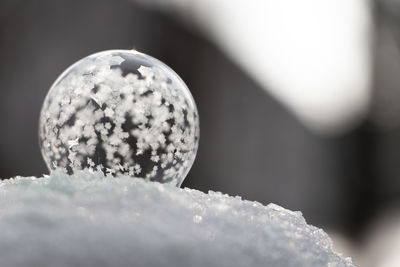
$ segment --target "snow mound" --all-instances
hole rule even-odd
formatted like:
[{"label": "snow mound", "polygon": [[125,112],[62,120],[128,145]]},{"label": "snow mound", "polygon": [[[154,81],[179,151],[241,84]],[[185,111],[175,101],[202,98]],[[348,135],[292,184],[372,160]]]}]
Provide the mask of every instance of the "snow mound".
[{"label": "snow mound", "polygon": [[224,266],[353,266],[350,259],[344,259],[332,251],[331,240],[323,231],[306,223],[300,212],[293,212],[272,204],[267,206],[211,191],[206,194],[195,190],[177,188],[173,186],[126,177],[115,178],[95,172],[82,171],[71,176],[58,172],[44,178],[18,177],[0,182],[0,266],[14,267],[81,266],[89,267],[94,266]]}]

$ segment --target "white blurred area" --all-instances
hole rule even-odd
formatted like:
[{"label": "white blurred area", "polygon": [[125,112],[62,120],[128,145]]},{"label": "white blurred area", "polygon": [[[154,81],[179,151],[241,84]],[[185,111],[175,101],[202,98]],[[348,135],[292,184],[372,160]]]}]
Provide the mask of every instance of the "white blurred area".
[{"label": "white blurred area", "polygon": [[340,133],[353,128],[365,117],[370,105],[371,91],[371,38],[372,26],[370,2],[365,0],[313,0],[291,1],[252,0],[248,1],[230,0],[175,0],[163,1],[156,0],[144,2],[180,14],[189,24],[194,23],[213,41],[266,90],[290,110],[308,127],[322,133]]},{"label": "white blurred area", "polygon": [[371,228],[370,233],[367,238],[366,246],[363,250],[362,256],[360,259],[360,266],[373,267],[373,266],[382,267],[396,267],[400,266],[400,215],[399,211],[391,211],[379,219]]},{"label": "white blurred area", "polygon": [[364,238],[361,244],[357,245],[352,243],[345,237],[334,232],[328,233],[334,243],[334,250],[346,257],[352,257],[353,263],[358,266],[369,267],[400,267],[400,214],[398,210],[391,210],[388,211],[371,225]]}]

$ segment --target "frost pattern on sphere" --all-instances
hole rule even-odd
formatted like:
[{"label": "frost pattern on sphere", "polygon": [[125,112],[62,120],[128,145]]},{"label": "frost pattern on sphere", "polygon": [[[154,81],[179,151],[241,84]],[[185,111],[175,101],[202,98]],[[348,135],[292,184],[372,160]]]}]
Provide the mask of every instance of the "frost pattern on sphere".
[{"label": "frost pattern on sphere", "polygon": [[133,50],[110,50],[91,55],[79,61],[66,70],[54,83],[46,97],[40,115],[39,130],[41,151],[49,170],[60,169],[69,174],[82,169],[99,169],[106,173],[117,175],[127,175],[165,183],[171,183],[180,186],[193,163],[197,151],[199,135],[199,125],[197,109],[189,90],[179,76],[163,63],[149,56]]}]

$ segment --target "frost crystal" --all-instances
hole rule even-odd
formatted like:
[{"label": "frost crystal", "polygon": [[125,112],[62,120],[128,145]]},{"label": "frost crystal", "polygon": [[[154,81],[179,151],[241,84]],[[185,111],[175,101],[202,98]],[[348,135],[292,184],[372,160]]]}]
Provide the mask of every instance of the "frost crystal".
[{"label": "frost crystal", "polygon": [[58,169],[70,174],[77,170],[87,168],[94,170],[99,166],[104,173],[118,175],[123,174],[180,186],[193,163],[197,151],[199,135],[199,125],[197,109],[188,88],[175,72],[159,61],[147,55],[131,50],[110,50],[91,55],[77,62],[60,75],[50,90],[44,102],[40,117],[39,130],[42,153],[47,165],[50,170]]},{"label": "frost crystal", "polygon": [[102,172],[96,170],[92,173],[87,171],[77,171],[72,177],[60,172],[54,172],[48,177],[36,179],[19,177],[0,182],[0,266],[9,267],[53,266],[62,267],[83,267],[92,266],[113,267],[118,266],[231,267],[258,267],[262,266],[285,267],[338,267],[353,266],[350,259],[344,259],[332,251],[332,245],[328,236],[322,230],[307,224],[299,212],[293,212],[272,204],[267,206],[214,192],[204,193],[194,190],[177,188],[173,186],[124,177],[104,176]]}]

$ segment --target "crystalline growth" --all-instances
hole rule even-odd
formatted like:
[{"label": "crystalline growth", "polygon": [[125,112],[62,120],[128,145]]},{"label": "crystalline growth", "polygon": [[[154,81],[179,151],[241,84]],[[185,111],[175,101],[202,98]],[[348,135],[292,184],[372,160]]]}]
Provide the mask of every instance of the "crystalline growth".
[{"label": "crystalline growth", "polygon": [[189,90],[177,74],[164,64],[156,59],[133,50],[110,50],[91,55],[77,62],[60,75],[51,88],[43,104],[39,123],[40,143],[43,156],[49,169],[53,170],[58,169],[70,174],[77,170],[88,168],[93,170],[100,169],[105,173],[116,175],[122,174],[180,186],[193,163],[197,151],[199,135],[199,125],[197,109]]},{"label": "crystalline growth", "polygon": [[27,178],[19,177],[0,182],[0,266],[14,267],[47,266],[65,267],[101,266],[106,267],[117,266],[232,267],[258,267],[262,266],[289,267],[353,266],[350,259],[344,259],[332,251],[332,245],[328,236],[321,230],[307,224],[299,212],[293,212],[272,204],[264,206],[259,203],[242,200],[238,197],[232,197],[216,192],[203,193],[195,190],[177,188],[173,186],[125,177],[104,176],[101,171],[80,171],[71,176],[61,172],[53,172],[50,177],[40,178]]}]

